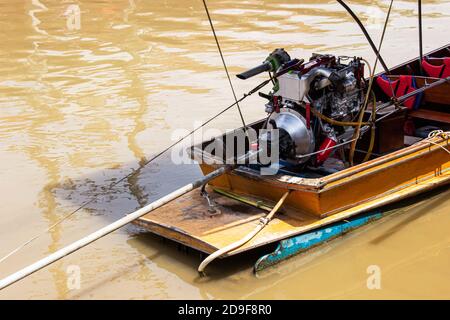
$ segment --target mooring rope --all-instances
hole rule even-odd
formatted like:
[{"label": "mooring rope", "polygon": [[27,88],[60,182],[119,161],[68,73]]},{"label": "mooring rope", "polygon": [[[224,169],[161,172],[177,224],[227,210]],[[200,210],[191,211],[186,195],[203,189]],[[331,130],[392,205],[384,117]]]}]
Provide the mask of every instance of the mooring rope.
[{"label": "mooring rope", "polygon": [[447,140],[447,144],[448,146],[448,141],[450,138],[450,131],[445,131],[438,129],[440,130],[434,130],[430,132],[426,138],[415,143],[416,144],[429,143],[438,146],[450,155],[450,150],[440,144],[435,142],[430,139],[432,139],[439,136],[440,137]]}]

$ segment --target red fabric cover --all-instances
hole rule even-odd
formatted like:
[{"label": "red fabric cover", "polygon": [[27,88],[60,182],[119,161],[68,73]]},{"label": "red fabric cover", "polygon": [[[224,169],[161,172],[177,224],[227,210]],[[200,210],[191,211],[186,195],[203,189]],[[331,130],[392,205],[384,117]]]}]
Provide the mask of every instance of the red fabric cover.
[{"label": "red fabric cover", "polygon": [[445,57],[447,58],[442,58],[444,59],[443,64],[438,66],[430,64],[429,62],[424,59],[422,60],[422,64],[423,68],[427,74],[431,77],[440,78],[445,78],[449,76],[450,76],[450,57]]},{"label": "red fabric cover", "polygon": [[[396,80],[390,81],[389,79],[383,76],[377,77],[376,81],[378,85],[382,90],[386,94],[390,97],[392,97],[394,92],[396,97],[400,97],[413,91],[416,89],[413,83],[413,77],[409,75],[402,75]],[[405,101],[403,104],[409,109],[413,110],[416,100],[417,96],[413,96]]]}]

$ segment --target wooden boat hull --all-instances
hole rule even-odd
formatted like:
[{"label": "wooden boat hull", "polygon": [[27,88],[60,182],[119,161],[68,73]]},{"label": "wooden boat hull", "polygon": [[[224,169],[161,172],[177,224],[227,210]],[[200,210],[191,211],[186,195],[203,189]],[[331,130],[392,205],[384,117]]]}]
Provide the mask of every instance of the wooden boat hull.
[{"label": "wooden boat hull", "polygon": [[[437,136],[427,141],[423,141],[377,157],[371,160],[332,174],[325,175],[318,178],[280,174],[271,176],[261,175],[257,169],[248,167],[240,167],[211,181],[206,189],[210,198],[215,204],[215,214],[211,213],[211,207],[197,189],[137,220],[136,223],[161,236],[175,241],[209,254],[225,247],[243,238],[249,234],[287,190],[291,191],[282,208],[265,228],[246,244],[226,254],[228,256],[287,239],[301,240],[303,235],[325,228],[338,226],[335,233],[342,233],[347,229],[365,224],[370,218],[360,215],[396,201],[419,194],[450,182],[450,149],[448,136]],[[440,111],[419,108],[419,112],[410,112],[404,117],[415,117],[431,121],[450,122],[448,107],[450,84],[447,82],[427,92],[426,96],[432,105],[440,107]],[[278,261],[278,257],[288,256],[302,251],[304,247],[298,246],[289,251],[278,251],[260,261],[259,266],[268,265]],[[410,69],[417,70],[420,62],[416,59],[392,69],[392,76],[402,74]],[[191,148],[193,158],[204,157],[203,150],[210,141]],[[221,166],[203,162],[199,165],[204,175],[208,174]],[[447,46],[429,53],[436,57],[444,57],[449,50]],[[261,127],[262,120],[250,125],[257,130]],[[351,225],[341,224],[343,220],[355,222]],[[426,78],[429,83],[436,79]],[[285,242],[280,242],[280,249]]]},{"label": "wooden boat hull", "polygon": [[[450,159],[448,154],[443,148],[449,148],[449,140],[438,138],[433,141],[441,146],[428,143],[423,143],[403,149],[325,177],[316,179],[311,179],[280,175],[276,176],[261,176],[256,170],[238,169],[214,180],[209,184],[214,187],[231,191],[238,194],[251,195],[276,202],[286,190],[293,190],[286,201],[286,205],[293,207],[298,214],[308,214],[322,218],[341,212],[351,207],[388,196],[389,194],[407,192],[409,186],[416,184],[422,181],[430,181],[435,177],[445,181],[449,179]],[[205,175],[215,169],[213,165],[202,164],[201,169]]]},{"label": "wooden boat hull", "polygon": [[372,222],[380,219],[384,216],[383,212],[374,211],[356,216],[345,220],[334,223],[328,226],[325,226],[317,230],[312,231],[280,241],[274,251],[259,258],[254,265],[254,269],[255,273],[279,263],[293,256],[298,255],[329,241]]},{"label": "wooden boat hull", "polygon": [[[183,196],[164,207],[156,210],[137,220],[137,224],[146,228],[154,233],[206,253],[211,253],[228,245],[242,238],[254,229],[260,218],[265,215],[267,211],[231,198],[221,196],[209,188],[211,200],[216,202],[219,214],[211,215],[205,199],[195,190]],[[339,191],[347,192],[353,183],[368,187],[367,191],[361,192],[366,198],[351,205],[352,198],[348,196],[350,204],[340,206],[340,211],[321,217],[293,209],[291,204],[278,215],[253,239],[241,247],[227,254],[232,255],[295,236],[354,216],[449,183],[450,179],[449,160],[443,164],[432,166],[425,174],[409,175],[408,179],[397,187],[381,193],[374,197],[367,196],[376,190],[373,180],[369,178],[377,175],[366,176],[367,183],[360,179],[353,181],[352,176],[339,179],[329,186],[335,186],[331,189],[335,194]],[[440,155],[442,160],[450,158],[446,153],[445,156],[436,150],[440,147],[434,146],[423,151],[416,151],[432,155],[431,159],[436,159],[436,155]],[[268,207],[274,205],[273,201],[252,197],[246,197],[259,205],[264,204]],[[320,192],[316,193],[309,191],[293,191],[300,193],[307,192],[308,197],[315,195],[321,198]],[[400,179],[404,173],[392,176],[396,179]],[[357,200],[362,196],[352,192]],[[275,191],[286,190],[280,187]],[[340,203],[335,199],[332,203]],[[392,185],[387,181],[386,186]],[[422,167],[429,167],[423,163]],[[402,158],[395,160],[400,162]]]}]

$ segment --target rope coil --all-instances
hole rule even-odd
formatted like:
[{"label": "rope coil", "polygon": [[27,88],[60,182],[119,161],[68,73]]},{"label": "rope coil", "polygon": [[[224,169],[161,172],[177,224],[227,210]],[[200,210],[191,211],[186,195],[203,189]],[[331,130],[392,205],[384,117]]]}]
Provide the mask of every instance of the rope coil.
[{"label": "rope coil", "polygon": [[440,130],[434,130],[429,133],[427,137],[422,140],[421,140],[414,144],[416,144],[429,143],[437,146],[444,150],[444,151],[450,155],[450,150],[438,143],[431,140],[437,137],[441,137],[442,139],[447,140],[447,144],[448,146],[448,141],[450,138],[450,131],[445,131],[438,129]]}]

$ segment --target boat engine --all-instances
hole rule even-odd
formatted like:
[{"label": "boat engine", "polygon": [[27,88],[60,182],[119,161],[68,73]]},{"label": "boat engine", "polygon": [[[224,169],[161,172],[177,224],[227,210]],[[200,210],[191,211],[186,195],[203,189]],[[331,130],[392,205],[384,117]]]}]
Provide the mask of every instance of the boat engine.
[{"label": "boat engine", "polygon": [[[357,117],[364,100],[364,65],[359,57],[337,57],[326,54],[315,54],[307,61],[290,58],[289,54],[282,49],[277,49],[269,55],[263,64],[238,75],[239,79],[245,79],[267,70],[274,84],[272,91],[268,94],[258,93],[263,97],[269,100],[265,107],[269,115],[266,124],[266,129],[278,129],[278,142],[280,158],[290,164],[299,165],[308,163],[318,167],[330,156],[337,144],[349,139],[353,134],[353,127],[343,125]],[[260,134],[259,140],[266,140],[265,145],[270,146],[271,134],[270,130]]]}]

